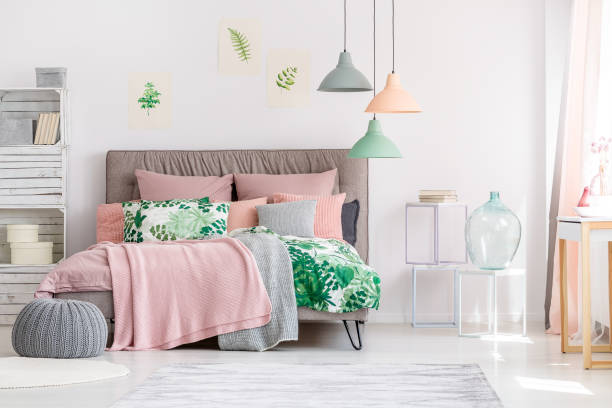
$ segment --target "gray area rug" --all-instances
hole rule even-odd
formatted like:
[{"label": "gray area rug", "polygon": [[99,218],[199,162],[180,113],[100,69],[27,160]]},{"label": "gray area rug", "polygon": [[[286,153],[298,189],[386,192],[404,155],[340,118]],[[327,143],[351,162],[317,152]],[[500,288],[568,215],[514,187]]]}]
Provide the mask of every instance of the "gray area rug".
[{"label": "gray area rug", "polygon": [[114,408],[151,407],[353,407],[390,407],[399,406],[422,407],[499,407],[503,406],[477,364],[470,364],[264,364],[176,364],[161,368],[150,376],[143,384],[115,404]]}]

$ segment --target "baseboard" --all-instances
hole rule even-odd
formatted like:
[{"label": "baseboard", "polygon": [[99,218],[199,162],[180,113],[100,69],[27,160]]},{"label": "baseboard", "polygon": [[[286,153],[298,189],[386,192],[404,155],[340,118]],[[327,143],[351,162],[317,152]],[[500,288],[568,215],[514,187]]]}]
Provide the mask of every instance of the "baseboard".
[{"label": "baseboard", "polygon": [[[408,323],[412,323],[412,316],[410,315],[398,313],[389,313],[373,311],[371,310],[368,316],[368,323],[396,323],[394,324]],[[431,314],[421,314],[417,315],[417,321],[443,321],[453,319],[449,314]],[[471,314],[463,314],[462,322],[471,323],[483,322],[486,321],[486,315],[469,313]],[[503,321],[518,321],[522,318],[520,313],[498,313],[498,320]],[[543,318],[536,313],[527,313],[527,321],[543,322]]]}]

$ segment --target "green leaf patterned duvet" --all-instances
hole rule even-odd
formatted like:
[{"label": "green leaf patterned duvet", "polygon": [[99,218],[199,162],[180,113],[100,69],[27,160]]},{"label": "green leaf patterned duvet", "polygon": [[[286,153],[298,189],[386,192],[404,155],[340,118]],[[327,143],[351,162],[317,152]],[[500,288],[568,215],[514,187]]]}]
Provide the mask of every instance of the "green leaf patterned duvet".
[{"label": "green leaf patterned duvet", "polygon": [[371,308],[378,309],[380,296],[380,278],[376,272],[362,261],[357,252],[352,246],[342,241],[334,239],[312,238],[305,238],[290,236],[281,236],[265,227],[260,226],[247,229],[234,230],[230,235],[247,231],[251,233],[266,233],[276,235],[287,248],[292,262],[297,302],[298,307],[305,306],[318,311],[324,311],[336,313],[350,312],[363,308]]}]

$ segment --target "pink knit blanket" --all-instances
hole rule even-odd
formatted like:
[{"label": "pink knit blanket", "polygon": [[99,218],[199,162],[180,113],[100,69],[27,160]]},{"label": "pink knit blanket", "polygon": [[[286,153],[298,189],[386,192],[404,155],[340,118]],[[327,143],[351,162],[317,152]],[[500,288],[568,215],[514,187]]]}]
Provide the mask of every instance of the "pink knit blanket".
[{"label": "pink knit blanket", "polygon": [[[240,241],[232,238],[223,238],[206,241],[183,241],[156,243],[144,243],[100,244],[74,255],[59,265],[41,285],[36,297],[46,297],[53,293],[72,291],[61,283],[60,277],[69,271],[77,270],[84,275],[88,275],[87,271],[109,268],[114,302],[115,326],[114,341],[110,350],[133,350],[168,349],[221,334],[263,326],[271,320],[271,304],[253,255]],[[93,289],[94,283],[79,278]]]},{"label": "pink knit blanket", "polygon": [[152,243],[110,245],[106,247],[112,277],[115,317],[115,327],[114,342],[110,350],[167,349],[217,335],[264,325],[270,321],[271,305],[255,261],[250,251],[238,240],[225,238],[211,241],[187,241],[160,244]]}]

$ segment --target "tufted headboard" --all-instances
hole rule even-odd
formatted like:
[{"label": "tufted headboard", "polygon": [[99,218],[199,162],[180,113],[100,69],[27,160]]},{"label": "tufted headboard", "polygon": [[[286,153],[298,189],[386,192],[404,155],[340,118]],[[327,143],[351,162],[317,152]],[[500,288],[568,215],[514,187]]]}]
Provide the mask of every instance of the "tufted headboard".
[{"label": "tufted headboard", "polygon": [[356,248],[364,261],[368,262],[368,168],[366,159],[351,159],[347,157],[348,149],[319,149],[315,150],[230,150],[208,151],[159,150],[127,151],[108,151],[106,161],[106,203],[127,201],[140,198],[137,182],[134,173],[134,169],[143,169],[165,174],[189,176],[219,176],[232,173],[288,174],[321,172],[335,168],[339,170],[334,193],[343,192],[347,194],[346,202],[358,199],[360,204],[360,212],[358,220]]}]

